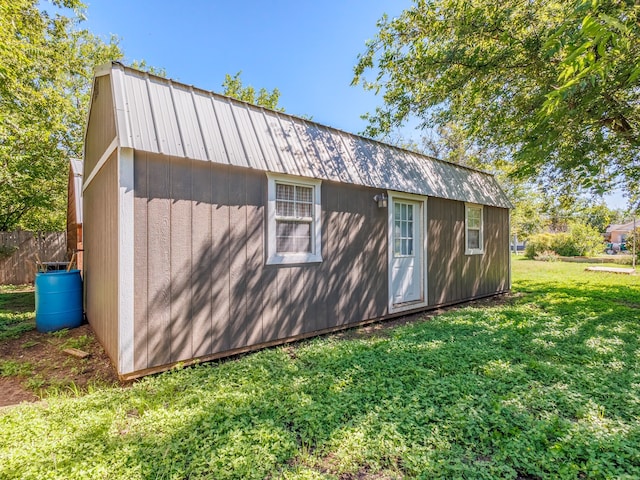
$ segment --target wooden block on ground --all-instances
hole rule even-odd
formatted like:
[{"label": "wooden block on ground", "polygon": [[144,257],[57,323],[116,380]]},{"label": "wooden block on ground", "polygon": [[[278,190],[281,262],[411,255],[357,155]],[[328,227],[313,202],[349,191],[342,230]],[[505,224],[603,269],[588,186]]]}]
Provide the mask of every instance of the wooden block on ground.
[{"label": "wooden block on ground", "polygon": [[81,350],[73,348],[68,348],[63,350],[63,352],[75,357],[82,359],[88,357],[90,354]]}]

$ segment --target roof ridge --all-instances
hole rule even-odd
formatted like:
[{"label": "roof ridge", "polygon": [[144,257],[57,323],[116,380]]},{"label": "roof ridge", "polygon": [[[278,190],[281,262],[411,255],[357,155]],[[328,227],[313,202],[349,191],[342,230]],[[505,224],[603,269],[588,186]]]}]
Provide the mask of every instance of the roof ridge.
[{"label": "roof ridge", "polygon": [[353,136],[382,145],[386,147],[405,152],[430,160],[439,162],[456,167],[487,175],[495,178],[495,174],[481,169],[457,163],[431,156],[415,150],[390,144],[374,138],[368,137],[358,133],[351,132],[302,117],[288,112],[271,109],[266,107],[241,100],[224,94],[209,90],[171,78],[158,76],[159,75],[137,69],[118,61],[112,61],[112,65],[117,65],[125,69],[145,75],[176,85],[185,87],[222,98],[231,100],[232,102],[267,111],[279,115],[285,116],[300,121],[308,123],[335,131],[344,134]]},{"label": "roof ridge", "polygon": [[267,108],[181,82],[138,70],[117,62],[97,68],[96,77],[109,75],[113,90],[112,99],[116,125],[123,125],[123,129],[117,129],[119,146],[147,152],[292,175],[298,175],[367,187],[508,208],[513,207],[492,173],[449,162],[290,114]]}]

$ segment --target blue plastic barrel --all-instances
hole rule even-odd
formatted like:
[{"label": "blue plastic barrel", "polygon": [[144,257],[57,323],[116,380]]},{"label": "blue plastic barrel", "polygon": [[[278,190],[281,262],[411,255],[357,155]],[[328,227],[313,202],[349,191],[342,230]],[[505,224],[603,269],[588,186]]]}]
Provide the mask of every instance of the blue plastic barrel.
[{"label": "blue plastic barrel", "polygon": [[45,272],[36,274],[35,283],[35,295],[36,327],[39,332],[50,332],[68,328],[80,327],[83,320],[82,285],[80,270],[66,270]]}]

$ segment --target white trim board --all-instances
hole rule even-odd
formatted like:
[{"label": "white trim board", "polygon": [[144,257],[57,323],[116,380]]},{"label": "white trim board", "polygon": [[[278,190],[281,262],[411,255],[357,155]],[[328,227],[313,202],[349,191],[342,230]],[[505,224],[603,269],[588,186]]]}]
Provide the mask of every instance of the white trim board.
[{"label": "white trim board", "polygon": [[86,178],[82,189],[83,193],[88,187],[105,164],[110,156],[111,156],[118,146],[118,140],[116,136],[104,152],[94,168]]},{"label": "white trim board", "polygon": [[[315,263],[322,263],[322,247],[321,243],[322,231],[321,180],[311,178],[265,172],[268,180],[267,199],[267,209],[266,265],[275,265]],[[311,238],[312,246],[312,253],[276,253],[276,234],[275,230],[276,220],[276,183],[313,187],[314,192],[313,217]]]},{"label": "white trim board", "polygon": [[118,203],[119,207],[118,226],[118,374],[125,374],[134,372],[134,249],[134,150],[129,148],[118,148],[118,174],[119,184]]},{"label": "white trim board", "polygon": [[[428,232],[427,223],[427,196],[391,191],[387,191],[388,198],[387,227],[387,247],[388,254],[387,269],[388,313],[391,314],[415,309],[424,307],[428,305],[428,298],[427,245]],[[392,281],[393,241],[393,199],[414,201],[420,203],[422,230],[421,234],[422,238],[421,264],[422,271],[421,300],[398,304],[393,304]]]},{"label": "white trim board", "polygon": [[[464,229],[465,255],[483,255],[484,253],[484,206],[477,204],[465,202],[465,218]],[[468,244],[469,240],[468,234],[469,230],[469,209],[473,209],[480,210],[479,246],[479,248],[469,248]]]}]

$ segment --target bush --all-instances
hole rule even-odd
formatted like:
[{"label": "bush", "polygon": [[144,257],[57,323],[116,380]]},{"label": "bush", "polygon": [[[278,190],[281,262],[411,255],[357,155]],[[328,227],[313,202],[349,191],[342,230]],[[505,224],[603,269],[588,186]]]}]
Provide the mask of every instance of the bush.
[{"label": "bush", "polygon": [[525,257],[530,259],[534,259],[538,255],[549,251],[553,251],[552,245],[554,234],[548,233],[541,233],[533,235],[528,239],[527,244],[525,250]]},{"label": "bush", "polygon": [[603,239],[599,232],[594,228],[584,224],[575,223],[570,226],[569,232],[549,233],[543,233],[534,235],[529,239],[525,251],[525,257],[532,259],[548,254],[548,252],[553,252],[560,256],[590,256],[599,253],[603,248]]},{"label": "bush", "polygon": [[596,228],[585,224],[576,223],[571,225],[570,229],[571,245],[574,253],[570,255],[579,256],[591,256],[603,252],[603,238]]},{"label": "bush", "polygon": [[570,233],[564,232],[553,234],[553,238],[551,246],[552,250],[558,255],[563,256],[574,256],[579,255],[574,247],[573,241]]},{"label": "bush", "polygon": [[559,257],[555,252],[551,251],[545,251],[535,255],[534,259],[538,261],[546,261],[551,262],[558,261]]}]

